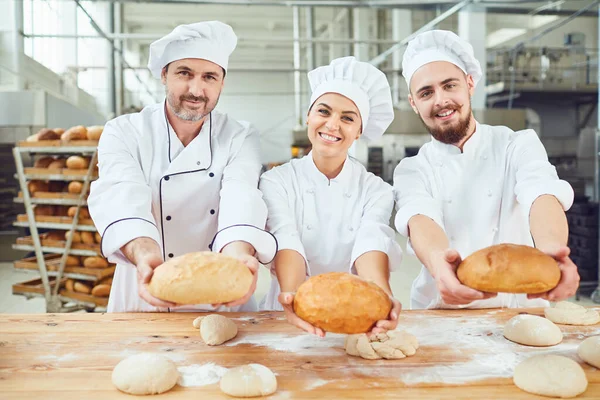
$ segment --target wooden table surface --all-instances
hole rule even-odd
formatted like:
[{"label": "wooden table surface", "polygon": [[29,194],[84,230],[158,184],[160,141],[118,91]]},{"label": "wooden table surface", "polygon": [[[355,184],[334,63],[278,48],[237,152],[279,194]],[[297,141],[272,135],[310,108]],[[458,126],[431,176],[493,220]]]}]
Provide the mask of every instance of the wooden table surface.
[{"label": "wooden table surface", "polygon": [[[512,383],[512,373],[517,363],[534,354],[559,354],[574,358],[584,367],[589,383],[587,391],[578,398],[600,399],[600,371],[584,363],[576,355],[577,345],[587,337],[600,334],[600,325],[584,327],[560,326],[564,336],[562,344],[546,348],[534,348],[513,343],[502,337],[503,323],[518,313],[544,314],[542,309],[494,309],[488,310],[436,311],[406,311],[402,313],[399,328],[411,332],[419,339],[420,347],[416,355],[400,360],[368,360],[347,356],[343,349],[344,336],[328,334],[325,340],[305,334],[287,323],[282,313],[225,313],[239,325],[238,337],[223,345],[210,347],[201,342],[198,330],[191,327],[197,313],[75,314],[0,314],[0,399],[107,399],[132,397],[118,391],[111,383],[111,372],[118,362],[130,355],[145,352],[162,354],[172,359],[180,367],[205,364],[211,362],[223,367],[231,367],[249,363],[262,363],[277,373],[278,391],[269,398],[280,399],[314,398],[325,399],[353,398],[486,399],[529,399],[544,398],[523,392]],[[226,398],[216,383],[202,386],[176,386],[159,398],[195,399]]]}]

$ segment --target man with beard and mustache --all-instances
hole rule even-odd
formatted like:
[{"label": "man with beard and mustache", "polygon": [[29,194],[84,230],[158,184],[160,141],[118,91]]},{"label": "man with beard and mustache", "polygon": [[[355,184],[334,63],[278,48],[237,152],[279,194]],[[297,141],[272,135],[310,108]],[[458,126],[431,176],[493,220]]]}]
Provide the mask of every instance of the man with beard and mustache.
[{"label": "man with beard and mustache", "polygon": [[[253,297],[259,261],[267,264],[274,257],[277,247],[275,238],[265,230],[267,211],[257,184],[261,170],[258,132],[246,122],[240,122],[214,110],[223,87],[229,57],[236,46],[237,38],[230,26],[216,21],[177,26],[171,33],[151,44],[148,66],[154,77],[161,80],[166,90],[165,102],[148,106],[138,113],[121,116],[107,123],[98,147],[99,179],[92,184],[88,203],[91,216],[102,237],[101,248],[104,256],[117,265],[108,304],[108,312],[139,311],[179,311],[188,310],[253,311],[257,308]],[[253,274],[254,280],[249,292],[242,298],[223,305],[175,305],[153,297],[146,289],[154,270],[167,260],[187,253],[210,250],[233,256],[243,261]]]},{"label": "man with beard and mustache", "polygon": [[[572,296],[578,288],[579,278],[576,265],[569,259],[568,230],[565,212],[572,205],[574,194],[570,185],[558,178],[555,168],[549,163],[545,149],[535,132],[531,129],[516,132],[504,126],[491,126],[478,123],[472,113],[470,99],[481,74],[480,63],[474,58],[472,46],[451,32],[435,30],[420,34],[409,43],[403,58],[403,73],[409,88],[409,102],[432,136],[432,140],[424,145],[416,156],[404,159],[395,169],[394,175],[397,209],[395,225],[399,233],[410,238],[408,243],[424,266],[411,288],[411,308],[452,308],[525,307],[547,306],[549,301],[557,301]],[[537,295],[484,293],[465,286],[457,279],[456,270],[462,259],[475,251],[498,243],[510,243],[534,246],[556,259],[561,271],[560,283],[549,292]]]}]

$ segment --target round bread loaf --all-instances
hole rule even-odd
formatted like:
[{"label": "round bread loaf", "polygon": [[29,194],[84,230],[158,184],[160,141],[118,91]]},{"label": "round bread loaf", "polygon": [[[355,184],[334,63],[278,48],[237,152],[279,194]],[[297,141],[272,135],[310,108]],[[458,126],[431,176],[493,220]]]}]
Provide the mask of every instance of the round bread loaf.
[{"label": "round bread loaf", "polygon": [[194,252],[173,258],[155,269],[150,283],[148,287],[150,293],[157,298],[179,304],[210,304],[230,302],[242,298],[249,290],[252,284],[253,278],[252,274],[247,266],[237,259],[217,253],[209,252]]},{"label": "round bread loaf", "polygon": [[94,257],[86,257],[83,261],[83,263],[84,267],[89,268],[106,268],[108,267],[108,263],[106,259],[102,257],[96,256],[92,256]]},{"label": "round bread loaf", "polygon": [[500,244],[485,248],[475,252],[462,261],[457,270],[458,279],[465,285],[480,291],[495,293],[501,292],[506,293],[526,293],[531,294],[547,292],[555,287],[559,282],[561,275],[558,265],[554,259],[535,248],[523,245],[505,244]]},{"label": "round bread loaf", "polygon": [[48,192],[48,188],[49,188],[48,182],[44,181],[34,180],[30,180],[27,185],[30,195],[32,195],[37,192]]},{"label": "round bread loaf", "polygon": [[40,158],[35,161],[33,167],[36,168],[46,168],[55,160],[54,157],[50,156],[45,156]]},{"label": "round bread loaf", "polygon": [[65,132],[65,129],[61,128],[52,128],[52,129],[56,134],[61,135]]},{"label": "round bread loaf", "polygon": [[[89,219],[90,215],[87,207],[81,207],[79,214],[79,219]],[[68,208],[67,215],[68,216],[73,218],[75,215],[77,208],[77,206],[72,206]],[[91,232],[87,232],[90,233],[91,235]]]},{"label": "round bread loaf", "polygon": [[76,126],[70,128],[61,135],[61,140],[67,141],[74,140],[86,140],[87,138],[87,131],[86,127],[82,126]]},{"label": "round bread loaf", "polygon": [[58,140],[60,139],[60,135],[50,129],[45,128],[40,130],[37,134],[38,138],[39,141],[50,140]]},{"label": "round bread loaf", "polygon": [[83,188],[83,184],[81,182],[77,181],[73,181],[69,183],[68,188],[68,192],[72,194],[80,194]]},{"label": "round bread loaf", "polygon": [[99,284],[95,286],[94,286],[91,292],[92,296],[103,297],[108,297],[110,293],[111,285],[105,284]]},{"label": "round bread loaf", "polygon": [[[73,235],[72,243],[81,243],[81,236],[79,232],[77,231],[75,231]],[[64,236],[66,241],[67,239],[68,241],[69,236],[71,236],[72,232],[73,231],[67,231]]]},{"label": "round bread loaf", "polygon": [[335,272],[317,275],[310,278],[299,287],[294,298],[294,309],[298,317],[321,329],[328,332],[352,334],[368,332],[378,320],[387,319],[392,307],[392,303],[388,295],[376,284],[364,280],[357,276],[347,273],[340,273]]},{"label": "round bread loaf", "polygon": [[79,156],[73,155],[75,156],[70,156],[66,161],[66,167],[70,169],[86,169],[89,165],[89,160],[86,158]]},{"label": "round bread loaf", "polygon": [[95,242],[93,232],[82,231],[81,233],[81,237],[82,243],[90,245],[95,244]]},{"label": "round bread loaf", "polygon": [[87,127],[87,139],[90,140],[99,140],[103,131],[104,126],[89,126],[91,127]]},{"label": "round bread loaf", "polygon": [[68,255],[67,258],[65,266],[79,266],[80,264],[80,262],[79,257],[70,255]]},{"label": "round bread loaf", "polygon": [[81,282],[75,281],[74,284],[74,291],[77,292],[88,294],[90,294],[92,289],[89,285]]}]

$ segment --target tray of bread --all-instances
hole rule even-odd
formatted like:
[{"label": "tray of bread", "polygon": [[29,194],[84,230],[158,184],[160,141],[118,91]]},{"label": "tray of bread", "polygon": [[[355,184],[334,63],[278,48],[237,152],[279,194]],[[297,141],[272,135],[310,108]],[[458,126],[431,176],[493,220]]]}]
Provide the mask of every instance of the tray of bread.
[{"label": "tray of bread", "polygon": [[[88,250],[101,254],[100,245],[101,237],[97,232],[75,231],[71,248],[79,250]],[[67,238],[71,235],[71,231],[65,231],[57,230],[40,234],[40,240],[43,247],[65,248]],[[17,238],[16,243],[24,245],[33,245],[33,238],[29,236]]]},{"label": "tray of bread", "polygon": [[87,127],[80,125],[65,130],[61,128],[55,128],[51,129],[45,128],[30,136],[25,140],[17,143],[17,147],[96,147],[103,131],[103,126],[93,126]]},{"label": "tray of bread", "polygon": [[108,299],[112,283],[112,276],[93,283],[81,280],[69,279],[66,280],[63,288],[59,290],[59,295],[81,302],[92,303],[98,306],[106,307],[108,303]]},{"label": "tray of bread", "polygon": [[[64,269],[64,276],[69,277],[73,277],[83,279],[89,281],[98,281],[113,275],[116,268],[114,264],[107,263],[105,259],[100,257],[82,257],[71,255],[67,257],[66,265]],[[58,254],[46,254],[44,257],[47,270],[49,271],[51,276],[59,270],[60,262],[62,255]],[[34,256],[14,261],[14,267],[18,269],[37,271],[38,269],[37,258]]]}]

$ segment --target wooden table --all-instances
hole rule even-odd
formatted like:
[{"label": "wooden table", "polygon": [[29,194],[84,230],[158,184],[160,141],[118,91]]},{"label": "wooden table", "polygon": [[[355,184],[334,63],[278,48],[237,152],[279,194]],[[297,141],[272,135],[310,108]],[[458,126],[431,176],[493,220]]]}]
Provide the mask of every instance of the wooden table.
[{"label": "wooden table", "polygon": [[[127,356],[142,352],[159,353],[171,358],[180,367],[212,362],[226,368],[248,363],[260,363],[269,367],[277,374],[278,390],[271,398],[291,399],[304,398],[332,399],[347,398],[379,398],[460,399],[471,398],[494,399],[530,399],[541,398],[521,391],[512,382],[512,371],[519,361],[537,353],[566,355],[580,362],[585,370],[589,383],[588,390],[579,398],[600,399],[600,371],[582,362],[576,354],[577,345],[586,337],[600,334],[600,325],[585,327],[560,326],[564,334],[563,343],[549,348],[533,348],[513,343],[502,337],[503,324],[514,315],[525,312],[542,315],[542,309],[495,309],[489,310],[439,311],[404,311],[401,316],[400,327],[416,335],[421,346],[416,355],[402,360],[368,360],[347,356],[343,349],[343,335],[329,335],[324,339],[304,334],[288,324],[281,313],[227,313],[239,326],[238,336],[225,345],[210,347],[201,342],[198,330],[192,327],[192,320],[200,314],[189,313],[0,315],[0,399],[94,399],[133,398],[118,391],[111,383],[111,374],[115,365]],[[177,386],[159,398],[196,399],[227,398],[216,384],[201,386]]]}]

